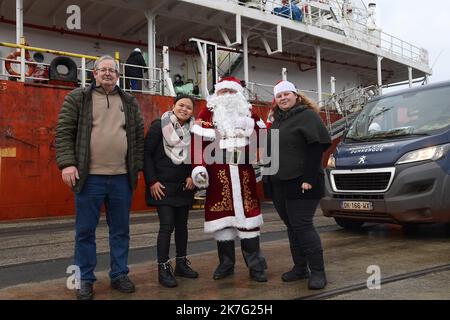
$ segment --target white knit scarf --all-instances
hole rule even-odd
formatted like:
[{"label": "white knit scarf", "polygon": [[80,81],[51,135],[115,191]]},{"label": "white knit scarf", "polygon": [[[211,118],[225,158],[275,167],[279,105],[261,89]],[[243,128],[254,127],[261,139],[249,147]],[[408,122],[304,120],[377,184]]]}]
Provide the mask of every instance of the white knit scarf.
[{"label": "white knit scarf", "polygon": [[172,111],[167,111],[162,115],[161,120],[161,125],[162,129],[164,150],[167,156],[171,159],[174,164],[181,164],[187,160],[190,153],[190,146],[191,138],[190,131],[195,121],[194,117],[192,117],[182,126],[178,121],[178,119]]}]

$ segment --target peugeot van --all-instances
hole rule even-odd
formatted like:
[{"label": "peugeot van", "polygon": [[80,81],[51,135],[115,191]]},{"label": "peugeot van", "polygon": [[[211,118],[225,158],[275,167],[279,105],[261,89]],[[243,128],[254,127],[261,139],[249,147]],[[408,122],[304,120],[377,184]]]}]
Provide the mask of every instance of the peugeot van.
[{"label": "peugeot van", "polygon": [[361,227],[364,222],[373,222],[394,223],[408,226],[412,224],[441,222],[450,223],[450,81],[400,91],[375,98],[365,105],[334,152],[329,158],[326,170],[326,195],[321,201],[321,207],[325,216],[334,218],[341,227],[353,229]]}]

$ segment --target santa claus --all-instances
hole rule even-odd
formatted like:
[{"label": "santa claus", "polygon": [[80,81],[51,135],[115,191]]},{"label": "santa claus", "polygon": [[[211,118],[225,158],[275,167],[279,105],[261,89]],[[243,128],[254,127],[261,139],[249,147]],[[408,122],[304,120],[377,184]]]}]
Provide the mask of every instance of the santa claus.
[{"label": "santa claus", "polygon": [[207,100],[207,107],[200,111],[197,122],[191,130],[194,135],[202,137],[203,145],[199,162],[195,162],[198,158],[198,150],[194,152],[194,167],[192,177],[195,185],[200,188],[206,188],[205,216],[204,231],[213,233],[217,243],[218,254],[220,263],[214,273],[213,279],[221,279],[234,273],[235,257],[234,239],[238,236],[241,240],[241,249],[252,280],[260,282],[268,281],[264,272],[266,268],[266,262],[260,250],[260,226],[264,223],[257,194],[255,174],[252,164],[249,160],[253,156],[248,152],[256,148],[250,148],[250,141],[256,142],[255,136],[264,124],[256,114],[252,112],[252,106],[248,102],[243,93],[243,88],[239,80],[233,77],[226,77],[215,85],[215,92]]}]

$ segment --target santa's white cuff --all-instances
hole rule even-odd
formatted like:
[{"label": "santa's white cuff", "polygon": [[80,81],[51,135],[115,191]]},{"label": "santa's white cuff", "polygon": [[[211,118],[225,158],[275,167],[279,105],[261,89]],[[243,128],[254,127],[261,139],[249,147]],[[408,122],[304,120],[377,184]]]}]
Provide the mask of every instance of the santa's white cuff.
[{"label": "santa's white cuff", "polygon": [[[208,173],[205,167],[203,166],[198,166],[193,169],[193,170],[191,174],[192,179],[195,186],[200,189],[207,188],[209,184],[209,178]],[[201,175],[204,174],[204,177]]]},{"label": "santa's white cuff", "polygon": [[198,136],[200,136],[204,138],[204,139],[208,141],[212,141],[215,140],[215,130],[210,128],[204,128],[197,124],[194,124],[191,129],[190,132]]},{"label": "santa's white cuff", "polygon": [[257,126],[261,129],[264,129],[268,127],[266,125],[261,119],[256,122]]},{"label": "santa's white cuff", "polygon": [[260,231],[244,231],[244,232],[239,230],[238,233],[238,237],[241,239],[250,239],[255,238],[259,236],[260,236]]},{"label": "santa's white cuff", "polygon": [[228,241],[233,240],[236,238],[237,234],[237,229],[233,227],[229,227],[231,228],[227,228],[214,232],[214,237],[216,241]]},{"label": "santa's white cuff", "polygon": [[247,117],[246,118],[246,125],[245,129],[244,134],[246,137],[250,137],[253,132],[255,124],[255,123],[254,119]]}]

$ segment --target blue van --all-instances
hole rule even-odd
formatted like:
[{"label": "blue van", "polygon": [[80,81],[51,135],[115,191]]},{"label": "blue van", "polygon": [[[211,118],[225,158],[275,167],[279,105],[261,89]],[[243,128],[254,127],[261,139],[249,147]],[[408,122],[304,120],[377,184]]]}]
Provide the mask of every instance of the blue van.
[{"label": "blue van", "polygon": [[334,152],[329,158],[326,170],[326,195],[321,201],[321,207],[325,216],[334,218],[340,226],[351,229],[358,228],[365,222],[384,222],[406,225],[422,223],[450,222],[450,81],[400,91],[375,98],[365,105]]}]

